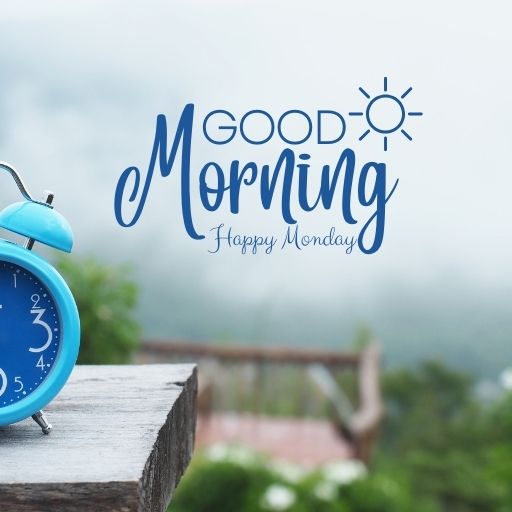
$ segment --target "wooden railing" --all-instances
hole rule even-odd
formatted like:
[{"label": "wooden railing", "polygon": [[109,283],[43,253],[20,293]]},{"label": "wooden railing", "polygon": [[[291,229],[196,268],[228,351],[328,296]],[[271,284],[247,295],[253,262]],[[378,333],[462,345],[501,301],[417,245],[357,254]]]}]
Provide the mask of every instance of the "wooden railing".
[{"label": "wooden railing", "polygon": [[319,363],[328,366],[346,366],[357,367],[360,361],[360,353],[343,353],[332,351],[324,351],[300,349],[287,347],[250,347],[235,345],[214,345],[203,343],[175,340],[177,341],[145,341],[142,346],[142,354],[157,354],[163,356],[195,356],[201,359],[206,358],[212,358],[222,361],[230,361],[243,362],[247,361],[262,362],[308,364]]},{"label": "wooden railing", "polygon": [[[142,346],[138,362],[199,362],[199,394],[198,401],[199,413],[206,415],[213,411],[235,410],[241,412],[308,417],[328,416],[342,436],[352,443],[357,456],[366,462],[369,462],[383,414],[379,383],[380,361],[380,352],[377,344],[370,344],[358,352],[343,353],[334,351],[312,350],[283,347],[253,347],[222,345],[214,345],[184,341],[145,341]],[[317,386],[311,386],[312,380]]]}]

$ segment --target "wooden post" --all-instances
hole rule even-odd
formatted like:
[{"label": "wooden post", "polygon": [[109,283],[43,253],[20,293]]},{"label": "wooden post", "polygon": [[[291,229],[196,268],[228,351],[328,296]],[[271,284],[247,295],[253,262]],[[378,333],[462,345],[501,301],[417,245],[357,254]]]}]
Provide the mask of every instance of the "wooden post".
[{"label": "wooden post", "polygon": [[369,463],[379,428],[384,412],[380,391],[380,359],[381,355],[379,346],[375,343],[365,346],[361,354],[361,360],[359,374],[359,407],[349,422],[350,430],[354,438],[357,456],[366,463]]},{"label": "wooden post", "polygon": [[189,462],[193,450],[196,416],[197,375],[195,365],[182,365],[80,366],[76,367],[70,380],[60,395],[45,410],[54,428],[50,435],[44,436],[31,419],[5,427],[0,427],[0,511],[5,512],[69,512],[157,512],[166,510],[172,493]]}]

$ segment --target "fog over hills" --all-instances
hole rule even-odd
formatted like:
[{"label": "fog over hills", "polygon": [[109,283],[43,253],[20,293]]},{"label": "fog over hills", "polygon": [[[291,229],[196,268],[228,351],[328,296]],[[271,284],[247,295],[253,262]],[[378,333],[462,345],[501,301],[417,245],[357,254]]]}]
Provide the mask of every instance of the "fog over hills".
[{"label": "fog over hills", "polygon": [[[388,364],[410,363],[424,357],[439,357],[466,368],[493,376],[512,361],[512,245],[510,234],[512,176],[508,170],[512,75],[508,63],[511,38],[505,6],[486,9],[477,2],[431,2],[425,11],[404,1],[347,5],[328,2],[261,2],[245,7],[233,2],[156,2],[128,8],[121,1],[53,2],[4,5],[1,21],[0,158],[16,165],[33,191],[55,190],[57,208],[70,220],[76,234],[76,253],[115,263],[130,263],[142,291],[139,313],[146,337],[195,339],[337,347],[348,347],[360,325],[367,325],[384,344]],[[347,133],[341,144],[321,146],[309,141],[295,151],[309,153],[314,185],[324,164],[333,165],[346,146],[355,150],[357,171],[366,161],[386,161],[388,185],[399,179],[398,188],[387,204],[384,244],[375,255],[345,254],[335,246],[243,255],[229,247],[214,255],[210,229],[222,223],[239,233],[283,236],[286,229],[278,205],[263,211],[257,187],[242,188],[239,215],[231,215],[227,201],[214,213],[199,207],[197,181],[201,165],[214,160],[227,170],[232,160],[274,165],[284,146],[276,137],[263,146],[250,146],[237,137],[225,147],[207,143],[201,131],[202,120],[213,109],[228,109],[239,120],[249,109],[264,109],[277,118],[286,110],[299,108],[314,117],[318,109],[334,109],[347,117]],[[181,216],[180,177],[177,167],[166,179],[155,175],[141,219],[135,226],[124,230],[115,221],[113,205],[115,186],[123,169],[136,164],[146,173],[158,113],[166,114],[171,136],[186,103],[195,103],[192,161],[194,223],[208,238],[197,242],[186,235]],[[394,133],[384,154],[381,137],[373,133],[360,142],[365,120],[348,117],[347,112],[363,109],[366,101],[357,88],[363,86],[373,95],[380,93],[386,76],[390,90],[398,95],[412,86],[405,106],[425,113],[421,118],[405,120],[413,141]],[[344,236],[356,235],[368,213],[359,208],[357,227],[344,224],[339,208],[297,215],[302,233],[323,235],[333,226]],[[19,198],[6,177],[1,176],[0,199],[2,206]]]}]

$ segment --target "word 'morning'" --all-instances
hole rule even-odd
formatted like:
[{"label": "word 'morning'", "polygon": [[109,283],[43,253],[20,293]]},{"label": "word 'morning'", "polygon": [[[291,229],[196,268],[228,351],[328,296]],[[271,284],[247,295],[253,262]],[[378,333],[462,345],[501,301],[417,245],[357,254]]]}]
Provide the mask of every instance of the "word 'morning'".
[{"label": "word 'morning'", "polygon": [[[386,184],[386,167],[384,163],[369,162],[363,165],[355,181],[355,153],[347,147],[341,154],[333,170],[329,165],[324,165],[321,170],[320,186],[313,195],[308,177],[310,171],[309,154],[303,153],[297,156],[290,148],[284,148],[273,167],[267,164],[260,167],[253,161],[243,164],[234,159],[226,172],[217,162],[207,162],[199,171],[196,184],[200,201],[204,209],[212,212],[218,210],[227,195],[231,214],[238,214],[240,209],[240,192],[242,187],[258,187],[262,208],[268,210],[274,205],[278,180],[281,186],[280,205],[283,220],[288,224],[296,224],[296,215],[299,211],[310,212],[321,206],[328,211],[333,207],[336,191],[340,189],[337,206],[344,221],[349,224],[358,224],[351,202],[369,212],[357,238],[360,251],[369,254],[376,252],[382,244],[384,233],[386,204],[396,189],[398,179],[388,192]],[[158,115],[154,142],[147,173],[143,180],[138,167],[128,167],[121,175],[116,188],[114,207],[116,218],[120,225],[126,227],[133,226],[139,219],[144,208],[157,163],[162,177],[169,176],[176,160],[179,147],[181,146],[181,207],[184,226],[189,236],[194,239],[204,239],[205,235],[198,232],[194,220],[191,197],[192,184],[191,173],[191,151],[194,104],[187,104],[184,109],[177,127],[170,152],[167,151],[167,123],[164,115]],[[135,205],[135,211],[129,220],[123,214],[123,205],[126,199]],[[127,190],[130,183],[132,188]],[[297,195],[292,197],[295,190]]]}]

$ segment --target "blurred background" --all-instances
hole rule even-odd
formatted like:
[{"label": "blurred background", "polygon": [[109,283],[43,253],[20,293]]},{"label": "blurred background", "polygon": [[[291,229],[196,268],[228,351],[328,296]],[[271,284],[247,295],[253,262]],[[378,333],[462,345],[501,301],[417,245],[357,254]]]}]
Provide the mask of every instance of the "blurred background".
[{"label": "blurred background", "polygon": [[[173,503],[173,510],[500,511],[512,510],[511,407],[512,324],[509,220],[512,179],[507,169],[511,85],[509,11],[505,4],[435,1],[423,6],[402,2],[202,2],[65,2],[61,0],[3,5],[0,17],[0,158],[17,166],[34,195],[51,188],[56,194],[55,206],[72,224],[76,240],[75,254],[60,260],[53,251],[41,251],[60,266],[78,298],[83,324],[81,362],[192,360],[201,363],[199,442],[201,448]],[[232,159],[274,164],[283,146],[277,141],[255,148],[236,140],[223,148],[208,144],[201,135],[201,121],[211,109],[227,109],[239,118],[248,110],[262,108],[277,117],[288,109],[353,111],[365,108],[358,86],[379,94],[384,76],[396,95],[413,86],[406,105],[425,114],[407,122],[412,142],[396,135],[384,155],[381,139],[373,134],[358,142],[364,125],[350,118],[343,146],[354,147],[359,162],[385,160],[390,181],[401,180],[387,207],[384,245],[375,255],[345,254],[332,247],[244,256],[234,249],[210,255],[208,242],[190,240],[182,226],[179,176],[175,169],[168,178],[155,177],[140,222],[127,230],[116,224],[113,209],[114,190],[121,171],[132,164],[147,170],[157,114],[164,113],[173,128],[186,102],[196,104],[192,165],[196,173],[210,159],[227,167]],[[237,217],[225,205],[215,213],[205,213],[192,198],[197,225],[203,233],[222,222],[246,233],[284,233],[278,208],[262,213],[256,190],[246,189]],[[322,233],[334,225],[345,228],[335,210],[298,216],[303,232]],[[310,144],[299,147],[313,155],[312,166],[336,162],[340,148]],[[2,205],[18,200],[16,189],[5,176],[0,191]],[[313,445],[297,457],[282,448],[279,435],[292,439],[292,446]]]}]

